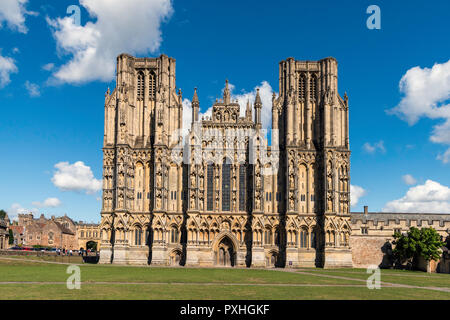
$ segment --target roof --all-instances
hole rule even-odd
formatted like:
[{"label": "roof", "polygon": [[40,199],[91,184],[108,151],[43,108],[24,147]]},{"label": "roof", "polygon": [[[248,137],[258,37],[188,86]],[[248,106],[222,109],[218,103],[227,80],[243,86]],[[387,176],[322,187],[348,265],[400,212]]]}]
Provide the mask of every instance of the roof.
[{"label": "roof", "polygon": [[362,212],[351,212],[351,220],[354,224],[357,220],[368,221],[382,221],[386,223],[390,220],[395,220],[397,224],[400,220],[404,220],[408,222],[413,221],[428,221],[430,225],[434,221],[439,221],[440,225],[443,226],[445,222],[450,222],[450,213],[400,213],[378,212],[369,212],[366,214]]}]

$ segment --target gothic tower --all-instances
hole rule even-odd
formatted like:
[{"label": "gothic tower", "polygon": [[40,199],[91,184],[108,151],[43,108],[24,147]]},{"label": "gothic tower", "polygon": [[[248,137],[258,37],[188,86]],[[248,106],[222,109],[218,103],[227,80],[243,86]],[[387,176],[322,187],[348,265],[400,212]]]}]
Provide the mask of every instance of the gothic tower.
[{"label": "gothic tower", "polygon": [[[131,263],[153,258],[145,246],[151,238],[157,247],[161,226],[161,214],[174,219],[182,214],[181,201],[173,199],[173,191],[181,192],[181,166],[170,167],[168,159],[170,145],[177,143],[177,136],[172,136],[182,125],[182,113],[181,92],[176,93],[175,76],[175,60],[164,55],[157,58],[136,58],[126,54],[120,54],[117,59],[116,89],[111,93],[107,92],[105,98],[105,126],[103,156],[103,200],[101,216],[102,240],[100,262]],[[153,223],[155,225],[156,235],[150,235]]]},{"label": "gothic tower", "polygon": [[[279,129],[281,152],[280,161],[285,166],[280,166],[279,183],[286,197],[285,206],[280,213],[280,219],[283,223],[286,247],[282,248],[284,262],[304,265],[330,267],[352,265],[349,243],[350,227],[349,197],[350,179],[349,174],[350,162],[348,112],[348,100],[346,94],[343,99],[338,95],[337,78],[337,61],[333,58],[327,58],[317,61],[296,61],[292,57],[279,63],[279,97],[273,100],[272,115],[273,129]],[[288,245],[294,243],[295,229],[299,225],[299,250]]]}]

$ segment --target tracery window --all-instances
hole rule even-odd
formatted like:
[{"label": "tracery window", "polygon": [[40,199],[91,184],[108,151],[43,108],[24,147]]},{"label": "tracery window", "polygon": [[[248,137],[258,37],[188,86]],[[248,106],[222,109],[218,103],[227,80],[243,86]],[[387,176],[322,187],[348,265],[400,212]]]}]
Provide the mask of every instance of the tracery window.
[{"label": "tracery window", "polygon": [[230,211],[230,182],[231,164],[230,164],[225,161],[224,162],[222,166],[222,210],[225,211]]},{"label": "tracery window", "polygon": [[214,178],[213,180],[214,169],[213,164],[208,164],[207,167],[207,211],[212,211],[213,209],[213,184]]},{"label": "tracery window", "polygon": [[302,73],[299,78],[298,92],[299,100],[304,100],[305,96],[305,87],[306,79],[304,74]]},{"label": "tracery window", "polygon": [[151,100],[155,100],[156,96],[156,76],[154,72],[152,71],[149,76],[149,99]]},{"label": "tracery window", "polygon": [[247,194],[246,185],[246,168],[245,164],[241,164],[239,168],[239,210],[241,211],[245,211],[246,209],[246,192]]},{"label": "tracery window", "polygon": [[143,99],[144,93],[144,75],[142,71],[141,70],[138,74],[137,83],[137,95],[138,99]]},{"label": "tracery window", "polygon": [[141,245],[142,241],[142,229],[139,227],[138,226],[135,230],[135,245]]},{"label": "tracery window", "polygon": [[317,79],[315,75],[311,75],[310,80],[310,99],[313,101],[315,101],[317,97]]}]

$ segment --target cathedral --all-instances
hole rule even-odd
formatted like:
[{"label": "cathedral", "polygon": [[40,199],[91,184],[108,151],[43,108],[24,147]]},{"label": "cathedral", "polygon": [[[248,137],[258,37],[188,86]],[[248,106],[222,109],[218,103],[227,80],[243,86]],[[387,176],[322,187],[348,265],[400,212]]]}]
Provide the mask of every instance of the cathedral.
[{"label": "cathedral", "polygon": [[200,117],[200,103],[195,88],[192,100],[192,121],[189,130],[182,131],[183,106],[181,90],[176,87],[176,60],[164,55],[156,58],[138,58],[123,53],[117,57],[116,89],[106,92],[103,158],[103,193],[101,217],[101,242],[100,263],[197,266],[286,267],[352,267],[350,211],[350,164],[348,98],[339,96],[337,82],[337,61],[331,57],[316,61],[301,61],[289,58],[279,63],[279,94],[272,97],[272,124],[269,132],[262,127],[262,104],[260,93],[241,110],[241,105],[232,98],[227,80],[222,98],[214,101],[211,114]]}]

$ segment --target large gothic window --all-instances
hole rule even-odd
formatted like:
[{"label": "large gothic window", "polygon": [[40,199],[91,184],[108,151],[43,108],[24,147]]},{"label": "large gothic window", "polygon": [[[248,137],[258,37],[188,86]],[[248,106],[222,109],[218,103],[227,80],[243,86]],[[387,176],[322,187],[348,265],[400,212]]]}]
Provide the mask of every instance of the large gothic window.
[{"label": "large gothic window", "polygon": [[315,101],[317,97],[317,79],[315,75],[311,75],[310,82],[310,99],[313,101]]},{"label": "large gothic window", "polygon": [[246,173],[246,168],[245,164],[241,164],[239,167],[239,210],[241,211],[245,211],[246,209],[246,198],[247,194],[246,181],[247,180]]},{"label": "large gothic window", "polygon": [[137,84],[137,95],[138,99],[143,99],[144,93],[144,75],[142,71],[138,73]]},{"label": "large gothic window", "polygon": [[224,161],[222,168],[222,210],[225,211],[230,211],[230,182],[231,164],[227,163],[227,161]]},{"label": "large gothic window", "polygon": [[213,211],[213,193],[214,169],[213,164],[208,164],[207,167],[207,211]]},{"label": "large gothic window", "polygon": [[135,245],[141,245],[142,241],[142,229],[139,227],[138,226],[135,230]]},{"label": "large gothic window", "polygon": [[299,78],[299,86],[298,90],[299,100],[304,100],[305,96],[305,89],[306,79],[304,74],[302,73]]},{"label": "large gothic window", "polygon": [[155,100],[156,96],[156,76],[154,72],[152,71],[149,76],[149,99],[151,100]]}]

